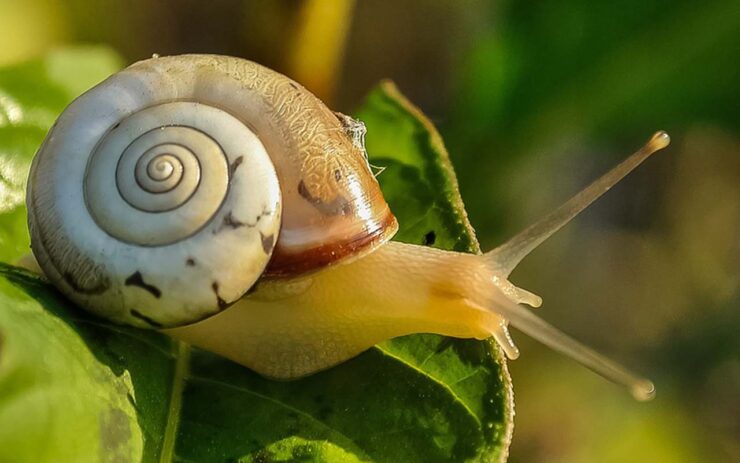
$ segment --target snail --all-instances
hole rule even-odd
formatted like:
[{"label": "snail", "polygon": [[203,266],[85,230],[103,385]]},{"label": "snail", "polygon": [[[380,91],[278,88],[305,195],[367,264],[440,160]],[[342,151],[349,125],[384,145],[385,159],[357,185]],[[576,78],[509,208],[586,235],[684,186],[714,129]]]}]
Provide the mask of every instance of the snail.
[{"label": "snail", "polygon": [[28,220],[32,252],[43,274],[68,298],[89,311],[114,322],[157,330],[228,358],[272,379],[290,379],[305,376],[348,360],[383,340],[412,333],[436,333],[460,338],[495,339],[511,360],[519,355],[506,328],[509,324],[608,378],[628,386],[636,398],[647,399],[653,394],[654,386],[547,324],[522,305],[540,306],[541,298],[512,284],[508,278],[514,267],[530,252],[654,152],[668,145],[668,134],[659,131],[644,147],[544,218],[489,253],[474,255],[391,241],[398,225],[370,168],[364,146],[365,125],[348,116],[330,111],[318,98],[289,78],[243,58],[209,55],[183,55],[142,60],[113,75],[72,102],[55,122],[34,158],[27,187]]}]

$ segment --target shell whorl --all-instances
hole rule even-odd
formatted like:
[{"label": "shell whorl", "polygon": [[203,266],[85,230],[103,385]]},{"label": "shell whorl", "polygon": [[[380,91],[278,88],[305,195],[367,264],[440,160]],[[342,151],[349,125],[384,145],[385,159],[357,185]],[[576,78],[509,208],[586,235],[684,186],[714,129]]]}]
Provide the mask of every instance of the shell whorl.
[{"label": "shell whorl", "polygon": [[[227,193],[229,181],[229,160],[214,136],[230,137],[230,130],[240,131],[240,123],[219,109],[188,102],[177,102],[158,105],[138,112],[124,119],[103,137],[91,157],[85,177],[85,201],[98,225],[113,237],[130,243],[144,245],[163,245],[176,242],[191,236],[203,227],[219,209]],[[199,127],[207,120],[228,120],[217,128],[206,128],[220,133],[209,134]],[[131,227],[132,216],[143,220],[139,226]],[[166,121],[169,125],[161,126],[161,121]]]},{"label": "shell whorl", "polygon": [[277,240],[281,221],[282,203],[277,173],[263,143],[246,122],[213,104],[182,100],[163,99],[156,89],[170,84],[167,74],[124,73],[113,76],[75,101],[58,119],[34,160],[28,190],[29,225],[33,251],[45,273],[68,297],[90,310],[115,321],[150,328],[170,327],[198,321],[223,309],[243,295],[262,276]]}]

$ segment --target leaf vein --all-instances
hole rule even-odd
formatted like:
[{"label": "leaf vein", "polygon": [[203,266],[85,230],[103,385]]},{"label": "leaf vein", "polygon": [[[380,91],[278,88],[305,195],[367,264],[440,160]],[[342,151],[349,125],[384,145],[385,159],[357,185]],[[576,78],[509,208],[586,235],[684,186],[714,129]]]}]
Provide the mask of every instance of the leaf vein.
[{"label": "leaf vein", "polygon": [[483,428],[481,420],[461,397],[456,393],[452,387],[430,373],[420,368],[416,365],[394,354],[380,346],[377,344],[376,348],[383,354],[400,362],[406,366],[414,370],[440,386],[448,392],[455,401],[459,402],[462,407],[466,410],[475,421],[480,431]]}]

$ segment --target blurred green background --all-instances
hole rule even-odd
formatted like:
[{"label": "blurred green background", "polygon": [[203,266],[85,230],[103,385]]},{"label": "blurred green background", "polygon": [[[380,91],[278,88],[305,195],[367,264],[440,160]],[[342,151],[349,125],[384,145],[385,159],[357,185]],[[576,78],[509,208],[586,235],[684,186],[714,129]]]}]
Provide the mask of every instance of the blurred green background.
[{"label": "blurred green background", "polygon": [[665,129],[672,135],[672,146],[651,160],[528,258],[513,275],[514,282],[543,296],[545,304],[539,314],[566,331],[653,378],[659,389],[655,401],[637,404],[623,391],[515,332],[523,356],[509,365],[514,379],[517,415],[510,462],[699,462],[740,461],[740,91],[740,10],[736,1],[620,1],[556,0],[548,2],[411,1],[371,0],[361,2],[341,1],[129,0],[123,3],[92,0],[0,0],[0,65],[21,62],[68,43],[107,44],[132,62],[159,53],[209,52],[236,55],[262,62],[302,82],[338,111],[352,112],[375,82],[388,76],[432,118],[442,132],[457,170],[463,197],[484,249],[491,248],[555,206],[638,147],[654,130]]}]

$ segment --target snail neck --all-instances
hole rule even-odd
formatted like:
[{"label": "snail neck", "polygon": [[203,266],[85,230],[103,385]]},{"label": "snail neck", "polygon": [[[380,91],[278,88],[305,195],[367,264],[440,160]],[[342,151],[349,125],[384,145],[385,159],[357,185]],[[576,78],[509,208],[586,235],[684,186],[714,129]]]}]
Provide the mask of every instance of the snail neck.
[{"label": "snail neck", "polygon": [[496,314],[476,307],[467,302],[454,284],[460,271],[472,277],[476,272],[471,266],[483,262],[476,256],[442,251],[390,241],[364,257],[305,276],[288,280],[269,280],[259,285],[256,290],[223,312],[193,325],[166,330],[168,334],[220,354],[271,378],[292,379],[325,369],[351,358],[387,339],[414,333],[436,333],[454,337],[486,339],[501,326],[502,320]]}]

